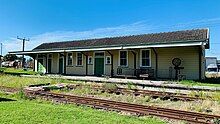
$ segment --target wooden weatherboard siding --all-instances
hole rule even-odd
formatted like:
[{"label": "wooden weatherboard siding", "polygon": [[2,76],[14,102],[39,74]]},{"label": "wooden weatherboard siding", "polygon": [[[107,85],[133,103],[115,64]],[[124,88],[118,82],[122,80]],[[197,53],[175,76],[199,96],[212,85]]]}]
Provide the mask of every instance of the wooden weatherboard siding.
[{"label": "wooden weatherboard siding", "polygon": [[[184,75],[186,75],[186,78],[189,79],[199,79],[199,59],[198,61],[199,56],[198,47],[175,47],[173,48],[159,48],[157,49],[158,55],[158,77],[163,78],[169,78],[169,67],[173,67],[172,62],[171,62],[173,58],[180,58],[182,61],[181,67],[184,67],[184,69],[180,71]],[[175,73],[174,71],[176,70],[173,70],[172,76],[173,78]]]},{"label": "wooden weatherboard siding", "polygon": [[[158,55],[158,78],[170,78],[170,73],[169,68],[171,67],[173,68],[172,61],[173,58],[180,58],[182,61],[181,67],[185,67],[183,68],[185,69],[181,70],[181,74],[185,75],[187,79],[199,79],[199,49],[198,45],[194,47],[177,47],[159,48],[155,48],[156,51]],[[86,75],[86,58],[83,54],[83,66],[77,66],[76,63],[76,52],[72,52],[73,54],[73,64],[71,65],[66,65],[66,74],[75,75]],[[133,50],[136,54],[136,68],[140,68],[140,53],[141,49],[136,49],[132,50],[127,50],[128,52],[128,66],[124,67],[125,68],[130,69],[134,69],[134,56],[132,52]],[[58,73],[59,71],[59,57],[58,53],[53,53],[51,74],[52,73]],[[117,69],[119,66],[119,50],[111,50],[113,51],[109,51],[113,54],[113,63],[114,75],[117,75]],[[91,56],[92,56],[92,64],[88,64],[88,75],[94,75],[94,52],[85,52],[86,55]],[[151,68],[155,70],[155,74],[156,72],[156,64],[155,53],[154,53],[152,48],[147,48],[151,50]],[[104,75],[111,75],[111,64],[105,64]],[[201,70],[202,68],[201,74],[201,78],[204,78],[204,72],[203,74],[204,68],[204,53],[203,54],[201,60]],[[173,69],[172,68],[172,78],[174,78],[175,74],[175,70]],[[105,57],[110,55],[109,54],[109,53],[105,51]],[[131,74],[134,72],[126,72],[126,74]],[[104,64],[106,60],[104,57]]]}]

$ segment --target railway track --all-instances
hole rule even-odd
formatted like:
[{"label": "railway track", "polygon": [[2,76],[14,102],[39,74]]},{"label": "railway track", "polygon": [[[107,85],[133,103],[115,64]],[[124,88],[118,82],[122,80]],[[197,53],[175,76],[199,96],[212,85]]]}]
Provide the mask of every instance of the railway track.
[{"label": "railway track", "polygon": [[[138,86],[140,86],[144,88],[147,87],[160,88],[173,89],[184,90],[201,91],[207,91],[211,92],[220,91],[220,88],[214,88],[200,87],[196,87],[180,86],[164,85],[157,85],[153,83],[133,83],[133,85]],[[102,80],[97,80],[86,78],[87,79],[79,78],[72,78],[64,77],[60,76],[62,77],[56,76],[58,77],[51,77],[49,78],[58,79],[65,79],[73,81],[78,81],[89,82],[93,82],[101,84],[106,83],[113,84],[117,84],[126,86],[128,84],[126,79],[126,81],[118,81]],[[38,77],[43,78],[48,78],[48,76],[41,76],[25,75],[21,75],[22,77],[37,78],[35,77],[40,78]]]},{"label": "railway track", "polygon": [[[198,97],[194,97],[186,95],[188,94],[178,93],[165,92],[157,91],[146,90],[134,89],[121,88],[113,89],[106,89],[102,87],[98,86],[92,86],[93,89],[99,91],[97,90],[101,90],[101,92],[105,92],[119,94],[132,94],[136,96],[143,95],[147,95],[152,97],[153,98],[161,98],[165,100],[168,99],[175,100],[173,101],[178,100],[189,101],[200,100],[204,98]],[[19,89],[17,88],[8,87],[4,86],[0,86],[0,90],[5,92],[14,93],[19,91]],[[67,87],[73,89],[77,87],[83,87],[83,85],[71,85],[71,87]]]},{"label": "railway track", "polygon": [[[101,86],[92,86],[91,88],[98,91],[111,93],[120,94],[132,94],[136,96],[143,95],[141,96],[146,95],[151,96],[153,98],[161,98],[165,100],[168,99],[174,100],[175,102],[175,100],[192,101],[198,100],[202,100],[205,98],[197,97],[189,96],[186,94],[180,93],[176,93],[157,91],[148,90],[134,89],[123,88],[109,89],[104,88]],[[83,88],[83,85],[73,85],[71,86],[67,87],[71,89],[73,89],[79,87]]]},{"label": "railway track", "polygon": [[214,123],[215,119],[220,119],[220,115],[213,115],[186,111],[171,109],[157,107],[142,105],[114,101],[101,99],[72,95],[62,94],[58,93],[54,93],[42,91],[35,91],[27,90],[25,91],[28,96],[33,97],[39,96],[45,98],[49,100],[54,100],[60,102],[71,103],[89,106],[91,107],[98,108],[106,109],[110,110],[123,111],[135,114],[142,116],[145,115],[149,115],[162,117],[167,118],[178,120],[182,120],[186,121],[190,123],[206,124],[210,124]]}]

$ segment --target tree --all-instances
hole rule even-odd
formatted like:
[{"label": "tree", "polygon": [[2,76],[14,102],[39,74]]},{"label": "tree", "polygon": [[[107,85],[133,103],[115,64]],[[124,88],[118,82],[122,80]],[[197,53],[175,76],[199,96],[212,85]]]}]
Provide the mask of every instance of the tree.
[{"label": "tree", "polygon": [[15,55],[13,54],[6,54],[3,58],[4,61],[13,61],[19,58]]}]

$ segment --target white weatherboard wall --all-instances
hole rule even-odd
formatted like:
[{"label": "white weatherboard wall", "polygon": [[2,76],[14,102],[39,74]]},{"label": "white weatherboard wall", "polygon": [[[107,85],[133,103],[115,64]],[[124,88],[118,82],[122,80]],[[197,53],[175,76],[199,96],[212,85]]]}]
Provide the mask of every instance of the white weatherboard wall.
[{"label": "white weatherboard wall", "polygon": [[[190,46],[185,46],[183,47],[177,47],[155,48],[156,51],[158,55],[158,78],[170,78],[169,73],[169,67],[174,67],[172,64],[172,59],[175,58],[179,58],[183,61],[182,62],[181,66],[185,69],[181,70],[181,74],[186,75],[187,80],[188,79],[199,79],[199,46],[194,46],[188,47]],[[73,52],[73,65],[69,66],[66,66],[66,74],[79,75],[85,75],[86,73],[86,58],[83,54],[83,66],[76,66],[76,52]],[[129,68],[133,69],[134,67],[134,56],[131,51],[131,50],[137,53],[136,63],[137,69],[140,68],[140,49],[128,49],[128,66],[124,68]],[[113,63],[114,75],[118,74],[117,73],[117,69],[119,66],[119,50],[109,50],[113,55]],[[52,73],[58,73],[59,67],[59,62],[58,53],[53,53],[52,66]],[[93,75],[94,69],[94,52],[85,52],[88,56],[92,56],[93,62],[91,65],[88,65],[88,75]],[[152,67],[155,71],[156,69],[156,65],[155,54],[153,50],[154,49],[149,48],[147,49],[151,49],[151,69]],[[104,74],[109,75],[111,74],[111,65],[105,65],[105,70]],[[205,64],[204,60],[204,55],[203,55],[201,60],[202,60],[201,66],[202,72],[202,79],[204,76],[204,68]],[[175,70],[173,68],[172,74],[172,78],[174,78],[175,74]],[[104,52],[106,56],[109,56],[108,52]]]}]

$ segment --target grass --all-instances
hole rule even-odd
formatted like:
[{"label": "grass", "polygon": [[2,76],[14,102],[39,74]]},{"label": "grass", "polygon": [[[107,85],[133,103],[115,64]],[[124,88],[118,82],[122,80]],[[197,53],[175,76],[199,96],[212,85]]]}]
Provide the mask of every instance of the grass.
[{"label": "grass", "polygon": [[35,72],[31,69],[25,70],[21,69],[9,68],[2,67],[1,69],[0,67],[0,71],[4,72],[4,74],[18,75],[35,75],[38,73],[36,72]]},{"label": "grass", "polygon": [[139,95],[141,96],[135,96],[131,94],[123,94],[110,93],[104,92],[104,93],[100,90],[96,90],[92,89],[92,87],[88,85],[83,86],[85,87],[78,87],[73,90],[64,89],[58,90],[53,90],[52,92],[64,93],[77,95],[82,96],[87,96],[91,97],[107,99],[117,101],[126,102],[130,103],[146,105],[150,105],[174,109],[184,110],[198,112],[213,114],[215,114],[219,115],[220,113],[220,92],[192,92],[188,95],[193,96],[197,95],[203,98],[208,98],[207,100],[191,101],[178,101],[176,102],[168,100],[161,100],[160,98],[154,99],[149,96]]},{"label": "grass", "polygon": [[[4,102],[0,102],[0,118],[1,124],[15,123],[36,124],[84,124],[88,123],[93,124],[161,124],[165,123],[156,118],[144,117],[139,118],[137,117],[132,116],[120,115],[118,113],[114,112],[108,112],[100,110],[96,110],[88,107],[79,106],[67,104],[54,104],[50,102],[47,102],[39,100],[16,100],[18,101]],[[0,95],[2,97],[6,95]]]},{"label": "grass", "polygon": [[[209,82],[207,81],[206,83],[205,79],[203,82],[201,82],[190,80],[182,80],[184,81],[180,81],[179,83],[187,86],[209,86],[216,87],[220,87],[220,82],[214,82],[216,83]],[[210,80],[212,79],[208,79],[206,80]]]},{"label": "grass", "polygon": [[[0,122],[7,123],[9,122],[14,123],[50,123],[112,123],[136,123],[136,121],[139,123],[152,123],[152,124],[161,122],[154,118],[146,118],[144,119],[135,117],[118,115],[117,113],[113,112],[107,112],[95,110],[91,109],[87,107],[79,107],[72,105],[58,105],[46,102],[43,102],[23,100],[25,97],[20,93],[21,100],[10,102],[0,102]],[[193,111],[207,113],[208,110],[210,114],[219,114],[220,106],[220,94],[216,92],[213,96],[218,101],[206,100],[187,102],[180,101],[176,102],[168,101],[170,100],[163,101],[159,99],[152,99],[147,96],[138,96],[138,97],[131,95],[119,95],[106,93],[102,93],[98,91],[91,90],[89,86],[82,89],[76,89],[72,91],[64,90],[54,92],[60,92],[71,93],[84,96],[90,96],[120,101],[147,105],[151,105],[170,108],[177,109]],[[58,79],[44,78],[33,78],[23,77],[8,75],[0,75],[0,85],[11,87],[20,88],[32,84],[36,84],[49,83],[53,84],[60,83],[77,83],[76,81],[72,81],[56,78]],[[205,83],[198,82],[192,81],[181,81],[188,85],[197,85],[204,86]],[[113,85],[103,85],[107,89],[113,89],[117,86]],[[207,96],[202,92],[197,93],[192,93],[191,95],[198,94],[203,97]],[[132,87],[129,83],[128,87]],[[220,84],[214,84],[214,86],[219,85]],[[207,85],[211,85],[207,83]],[[22,113],[21,115],[18,113]]]},{"label": "grass", "polygon": [[4,75],[0,75],[0,86],[4,86],[18,88],[20,88],[33,84],[31,85],[36,84],[42,84],[50,83],[52,84],[69,82],[67,83],[75,83],[72,81],[70,81],[62,79],[56,78],[58,79],[52,79],[48,77],[49,78],[36,78],[22,77],[10,75],[6,75],[2,74]]},{"label": "grass", "polygon": [[35,84],[50,83],[56,83],[51,79],[47,78],[41,79],[43,78],[29,78],[16,76],[8,75],[0,75],[0,86],[4,86],[17,88],[21,88],[25,86],[27,86],[31,84]]},{"label": "grass", "polygon": [[17,88],[22,88],[29,85],[40,84],[44,84],[48,83],[52,84],[63,83],[73,83],[71,84],[76,83],[74,84],[79,83],[84,83],[80,81],[74,81],[58,78],[45,77],[43,78],[35,76],[37,77],[23,77],[12,75],[8,75],[0,74],[0,86],[3,86]]},{"label": "grass", "polygon": [[203,98],[204,99],[208,99],[218,101],[220,104],[220,92],[218,91],[212,92],[198,91],[191,91],[188,95],[190,96]]}]

